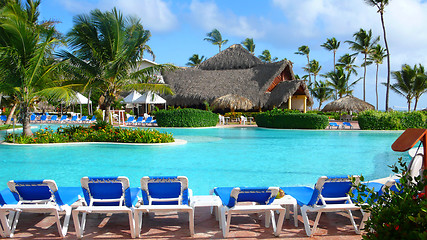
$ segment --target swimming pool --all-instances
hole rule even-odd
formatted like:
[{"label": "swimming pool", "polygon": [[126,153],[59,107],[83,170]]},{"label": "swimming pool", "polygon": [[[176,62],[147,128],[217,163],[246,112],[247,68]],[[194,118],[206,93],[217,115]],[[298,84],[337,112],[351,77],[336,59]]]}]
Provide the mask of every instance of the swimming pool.
[{"label": "swimming pool", "polygon": [[11,179],[54,179],[59,186],[80,186],[80,178],[84,176],[128,176],[132,186],[139,186],[140,177],[148,175],[183,175],[188,177],[190,186],[196,194],[208,194],[210,189],[216,186],[276,186],[313,185],[320,175],[362,174],[368,180],[390,176],[393,172],[386,166],[397,162],[398,157],[409,159],[406,153],[396,153],[391,150],[391,145],[402,132],[398,131],[368,131],[278,130],[258,128],[226,128],[180,129],[167,128],[159,130],[173,133],[175,138],[187,140],[188,144],[171,146],[132,146],[93,144],[89,145],[23,146],[12,146],[0,145],[1,161],[0,189],[6,188],[6,182]]}]

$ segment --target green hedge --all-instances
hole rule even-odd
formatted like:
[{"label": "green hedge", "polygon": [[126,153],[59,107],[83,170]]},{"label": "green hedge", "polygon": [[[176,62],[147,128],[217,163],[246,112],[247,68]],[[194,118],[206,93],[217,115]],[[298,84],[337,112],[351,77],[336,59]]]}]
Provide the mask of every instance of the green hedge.
[{"label": "green hedge", "polygon": [[156,111],[155,115],[156,117],[157,123],[159,127],[209,127],[217,125],[219,119],[217,114],[207,111],[196,109],[186,108],[184,109],[164,110]]},{"label": "green hedge", "polygon": [[419,111],[415,112],[399,112],[395,111],[389,112],[382,112],[371,110],[361,112],[358,117],[358,122],[361,129],[366,130],[403,130],[409,128],[427,128],[427,116],[423,113]]},{"label": "green hedge", "polygon": [[328,117],[320,115],[308,113],[295,113],[283,111],[279,109],[273,109],[273,110],[258,114],[254,117],[256,122],[259,127],[275,128],[288,129],[324,129],[328,126],[329,122]]}]

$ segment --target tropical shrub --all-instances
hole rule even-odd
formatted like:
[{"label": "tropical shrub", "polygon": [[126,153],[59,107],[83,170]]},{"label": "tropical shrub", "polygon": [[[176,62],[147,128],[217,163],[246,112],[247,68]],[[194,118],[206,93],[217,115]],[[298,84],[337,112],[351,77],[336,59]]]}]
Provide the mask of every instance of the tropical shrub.
[{"label": "tropical shrub", "polygon": [[275,128],[290,129],[324,129],[328,126],[329,122],[328,117],[311,113],[297,113],[286,111],[279,109],[273,109],[273,110],[261,113],[255,115],[255,121],[259,127]]},{"label": "tropical shrub", "polygon": [[103,111],[100,109],[98,109],[94,111],[94,114],[97,120],[98,121],[103,120]]},{"label": "tropical shrub", "polygon": [[[399,157],[398,164],[391,166],[393,172],[401,176],[400,180],[391,188],[386,188],[384,193],[380,194],[369,189],[365,185],[361,184],[355,186],[357,190],[357,195],[356,203],[362,207],[364,211],[370,214],[370,218],[366,222],[365,229],[367,233],[363,236],[363,239],[377,240],[378,239],[427,239],[427,199],[425,193],[422,192],[427,183],[426,179],[427,175],[427,170],[424,171],[423,176],[419,176],[414,179],[410,176],[405,163]],[[363,176],[360,181],[364,181]]]},{"label": "tropical shrub", "polygon": [[164,110],[156,111],[156,117],[157,123],[159,127],[207,127],[216,126],[219,120],[218,115],[209,111],[207,111],[196,109],[186,108],[184,109]]},{"label": "tropical shrub", "polygon": [[372,110],[368,110],[363,112],[359,114],[358,119],[359,125],[361,129],[366,130],[400,130],[410,128],[427,128],[427,116],[420,112],[399,112],[395,111],[389,112],[381,112]]},{"label": "tropical shrub", "polygon": [[159,131],[152,129],[129,129],[115,128],[111,125],[101,121],[96,124],[88,127],[80,126],[74,126],[60,127],[55,131],[50,128],[40,129],[31,136],[29,136],[18,134],[8,134],[4,137],[6,142],[13,142],[21,144],[30,144],[35,143],[39,144],[48,143],[85,142],[109,142],[132,143],[162,143],[175,142],[171,133],[160,133]]}]

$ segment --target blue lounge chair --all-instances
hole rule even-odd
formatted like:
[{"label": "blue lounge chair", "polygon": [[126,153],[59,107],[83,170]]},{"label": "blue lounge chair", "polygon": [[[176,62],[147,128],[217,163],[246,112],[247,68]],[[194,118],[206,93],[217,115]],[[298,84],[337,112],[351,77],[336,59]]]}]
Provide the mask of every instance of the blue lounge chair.
[{"label": "blue lounge chair", "polygon": [[335,128],[339,129],[340,125],[335,122],[330,122],[329,125],[329,129],[333,128],[331,127],[337,127]]},{"label": "blue lounge chair", "polygon": [[64,123],[64,122],[68,121],[68,119],[67,115],[62,115],[59,121],[60,123]]},{"label": "blue lounge chair", "polygon": [[130,116],[125,122],[124,121],[125,125],[130,125],[134,123],[135,121],[134,117],[132,116]]},{"label": "blue lounge chair", "polygon": [[351,129],[354,127],[350,124],[352,123],[347,122],[343,122],[342,128],[344,129],[346,125],[347,126]]},{"label": "blue lounge chair", "polygon": [[7,116],[3,115],[0,115],[0,120],[4,122],[5,121],[7,120]]},{"label": "blue lounge chair", "polygon": [[72,116],[70,120],[71,123],[77,122],[78,118],[77,120],[77,115],[73,116]]},{"label": "blue lounge chair", "polygon": [[47,120],[47,115],[42,115],[40,118],[40,122],[46,122]]},{"label": "blue lounge chair", "polygon": [[87,116],[82,116],[81,118],[77,120],[77,122],[82,123],[86,122],[87,120],[88,122]]},{"label": "blue lounge chair", "polygon": [[190,235],[193,236],[194,232],[194,212],[193,208],[189,206],[189,200],[192,195],[192,191],[188,187],[188,180],[185,176],[151,177],[146,176],[141,179],[142,198],[138,201],[141,205],[137,208],[135,210],[136,236],[139,237],[140,235],[142,224],[142,213],[147,212],[187,212],[189,216],[189,223]]},{"label": "blue lounge chair", "polygon": [[[285,208],[282,208],[280,205],[272,204],[279,191],[279,187],[259,188],[253,188],[243,187],[239,188],[225,187],[218,187],[212,191],[221,198],[222,204],[220,208],[220,226],[222,229],[224,238],[228,237],[232,214],[265,213],[265,227],[269,227],[271,220],[271,222],[275,236],[279,236],[281,231],[285,215]],[[274,211],[279,211],[280,215],[276,226]],[[248,202],[255,203],[258,205],[235,205],[241,202]]]},{"label": "blue lounge chair", "polygon": [[6,232],[10,233],[9,227],[6,231],[6,227],[10,226],[14,218],[16,212],[12,211],[9,212],[9,218],[7,218],[6,213],[6,211],[1,211],[1,207],[6,204],[15,204],[17,203],[9,189],[5,189],[0,192],[0,236],[2,237],[6,237]]},{"label": "blue lounge chair", "polygon": [[[322,212],[328,212],[347,211],[357,234],[359,230],[355,222],[351,210],[361,210],[360,206],[356,206],[352,201],[348,193],[352,190],[352,184],[351,179],[347,176],[332,176],[334,177],[321,176],[318,180],[314,188],[306,187],[284,187],[282,188],[286,194],[290,195],[296,199],[298,204],[301,208],[301,212],[304,223],[307,236],[312,236],[316,230]],[[312,229],[310,229],[309,218],[308,220],[307,212],[318,212]],[[356,185],[359,181],[359,176],[354,176]]]},{"label": "blue lounge chair", "polygon": [[92,116],[92,118],[88,121],[92,123],[95,122],[96,122],[96,116],[94,116],[96,115]]},{"label": "blue lounge chair", "polygon": [[145,121],[143,122],[147,127],[147,125],[152,123],[152,117],[150,116],[148,117],[147,117]]},{"label": "blue lounge chair", "polygon": [[[118,176],[120,177],[84,177],[81,179],[81,183],[83,191],[84,199],[83,205],[73,210],[73,220],[76,232],[78,238],[82,238],[83,236],[86,220],[87,213],[103,213],[107,214],[118,213],[128,213],[130,228],[132,238],[136,237],[135,236],[133,210],[134,206],[138,199],[136,195],[140,192],[140,188],[130,188],[129,179],[126,177]],[[79,215],[80,211],[82,214],[82,219],[80,224]]]},{"label": "blue lounge chair", "polygon": [[[54,214],[59,234],[62,238],[66,235],[71,214],[71,205],[78,200],[81,189],[72,187],[58,188],[56,184],[53,180],[35,180],[33,181],[9,181],[8,186],[15,199],[18,203],[14,204],[5,204],[0,209],[1,220],[5,233],[6,237],[13,237],[18,221],[21,212],[52,213]],[[64,221],[61,227],[61,225],[59,213],[65,213]],[[5,216],[8,211],[9,213],[9,222]]]},{"label": "blue lounge chair", "polygon": [[144,119],[141,115],[140,118],[139,116],[135,122],[136,125],[142,125],[144,121]]},{"label": "blue lounge chair", "polygon": [[34,114],[33,113],[30,117],[30,122],[32,122],[36,121],[36,117],[38,117]]},{"label": "blue lounge chair", "polygon": [[56,122],[58,120],[58,116],[57,115],[53,115],[48,121],[49,122]]}]

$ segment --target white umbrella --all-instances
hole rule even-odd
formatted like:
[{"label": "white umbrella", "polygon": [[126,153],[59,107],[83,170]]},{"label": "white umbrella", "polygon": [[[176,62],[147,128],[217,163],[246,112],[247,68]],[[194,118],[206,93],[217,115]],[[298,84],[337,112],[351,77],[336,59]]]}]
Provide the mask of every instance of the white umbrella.
[{"label": "white umbrella", "polygon": [[166,108],[166,100],[151,91],[149,91],[145,93],[137,99],[136,99],[134,103],[138,103],[145,104],[146,106],[146,112],[148,108],[148,104],[165,104],[165,110]]},{"label": "white umbrella", "polygon": [[134,90],[131,93],[122,100],[124,103],[131,104],[135,103],[135,99],[136,101],[140,96],[141,98],[141,94]]},{"label": "white umbrella", "polygon": [[82,114],[82,104],[92,104],[92,101],[87,98],[78,92],[76,92],[76,96],[75,94],[74,98],[69,102],[75,104],[80,104],[80,111],[81,109],[80,113]]}]

